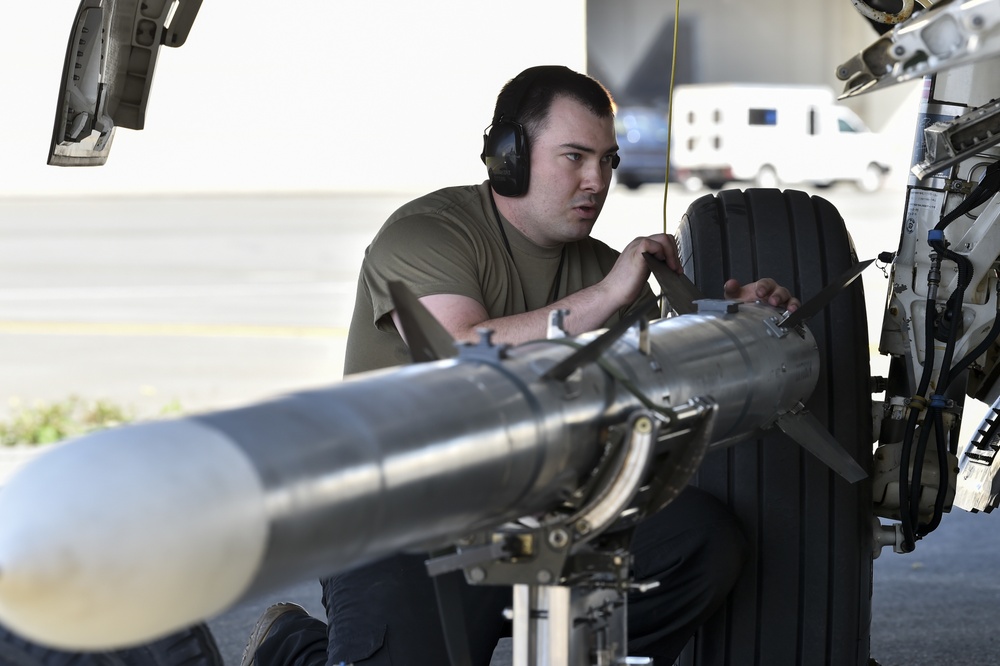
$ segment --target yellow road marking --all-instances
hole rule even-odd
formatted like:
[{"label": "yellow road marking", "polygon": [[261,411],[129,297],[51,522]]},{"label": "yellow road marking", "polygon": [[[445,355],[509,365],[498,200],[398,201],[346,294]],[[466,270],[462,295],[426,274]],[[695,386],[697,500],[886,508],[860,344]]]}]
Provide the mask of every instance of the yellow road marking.
[{"label": "yellow road marking", "polygon": [[112,336],[162,336],[185,337],[251,337],[274,338],[346,338],[348,329],[342,327],[221,324],[202,324],[82,322],[0,321],[0,334],[77,335]]}]

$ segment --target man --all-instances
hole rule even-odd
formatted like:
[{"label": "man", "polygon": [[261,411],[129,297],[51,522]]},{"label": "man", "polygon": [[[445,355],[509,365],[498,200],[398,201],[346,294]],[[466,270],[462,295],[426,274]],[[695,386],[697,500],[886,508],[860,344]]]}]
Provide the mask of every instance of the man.
[{"label": "man", "polygon": [[[345,365],[348,374],[407,363],[408,355],[388,291],[388,282],[400,279],[457,340],[476,340],[478,328],[491,328],[496,342],[515,344],[544,337],[551,309],[569,310],[563,324],[571,335],[610,326],[649,292],[645,252],[680,270],[674,238],[663,233],[635,239],[619,254],[589,236],[607,196],[617,153],[611,96],[598,81],[563,67],[536,67],[524,71],[503,87],[483,146],[489,181],[480,185],[444,189],[408,203],[390,217],[367,249],[360,276]],[[244,654],[243,666],[350,664],[369,666],[447,666],[449,657],[433,582],[425,572],[422,555],[398,555],[322,581],[328,625],[312,618],[294,604],[273,605],[259,620]],[[735,520],[718,501],[691,487],[666,508],[638,526],[632,546],[636,579],[661,583],[655,589],[629,596],[629,652],[670,665],[694,631],[723,601],[741,571],[745,543]],[[462,618],[472,665],[486,666],[497,641],[507,630],[501,611],[510,605],[509,588],[464,585],[449,612]],[[733,279],[725,285],[726,297],[766,301],[794,310],[799,304],[787,291],[766,278],[744,288]]]}]

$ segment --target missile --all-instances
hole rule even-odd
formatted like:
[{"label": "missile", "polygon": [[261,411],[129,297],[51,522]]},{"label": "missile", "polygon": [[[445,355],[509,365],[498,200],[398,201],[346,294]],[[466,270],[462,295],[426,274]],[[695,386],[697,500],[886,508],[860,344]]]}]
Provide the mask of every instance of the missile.
[{"label": "missile", "polygon": [[419,552],[454,543],[472,532],[550,510],[583,488],[615,442],[607,433],[641,409],[657,411],[663,432],[701,428],[712,447],[728,445],[777,425],[853,482],[865,473],[801,407],[814,389],[820,361],[814,338],[804,325],[776,327],[779,312],[768,305],[699,299],[696,312],[576,336],[547,339],[511,347],[493,343],[487,330],[478,343],[458,345],[456,356],[440,359],[434,334],[427,336],[426,362],[356,375],[329,387],[287,395],[253,405],[101,431],[60,445],[23,467],[0,492],[0,622],[26,638],[62,650],[108,650],[140,644],[211,617],[239,602],[292,583],[339,572],[397,552]]}]

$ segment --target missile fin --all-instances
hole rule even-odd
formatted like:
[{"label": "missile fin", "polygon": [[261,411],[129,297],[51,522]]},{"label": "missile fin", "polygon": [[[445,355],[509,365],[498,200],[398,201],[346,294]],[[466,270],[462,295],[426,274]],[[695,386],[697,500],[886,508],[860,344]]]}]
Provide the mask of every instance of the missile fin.
[{"label": "missile fin", "polygon": [[654,297],[641,304],[623,317],[618,322],[592,341],[578,349],[544,373],[541,379],[550,379],[563,380],[570,376],[576,369],[595,361],[620,337],[634,324],[645,317],[657,299]]},{"label": "missile fin", "polygon": [[680,274],[670,269],[665,263],[649,253],[642,253],[649,268],[660,286],[662,294],[665,298],[664,311],[671,309],[680,315],[694,313],[698,310],[695,301],[707,299],[686,275]]},{"label": "missile fin", "polygon": [[391,297],[402,328],[402,333],[408,345],[412,360],[417,363],[439,360],[456,356],[457,352],[455,341],[450,334],[402,282],[390,281],[388,285]]},{"label": "missile fin", "polygon": [[867,473],[850,455],[819,421],[810,412],[800,411],[787,413],[778,418],[775,424],[783,432],[850,483],[855,483],[867,477]]},{"label": "missile fin", "polygon": [[790,329],[806,321],[826,307],[840,292],[854,281],[876,259],[871,259],[858,263],[851,267],[835,280],[827,285],[818,293],[792,313],[787,313],[776,322],[777,326],[786,329]]}]

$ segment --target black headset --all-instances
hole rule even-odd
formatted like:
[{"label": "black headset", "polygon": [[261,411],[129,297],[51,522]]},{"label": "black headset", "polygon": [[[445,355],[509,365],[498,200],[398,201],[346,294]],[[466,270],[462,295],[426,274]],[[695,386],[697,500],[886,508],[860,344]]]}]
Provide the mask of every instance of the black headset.
[{"label": "black headset", "polygon": [[[518,197],[528,192],[530,155],[526,133],[521,123],[517,120],[521,105],[536,80],[545,73],[568,70],[565,66],[535,66],[524,71],[512,80],[508,93],[509,106],[498,106],[491,125],[484,134],[484,146],[481,158],[486,166],[490,184],[497,194],[508,197]],[[620,159],[616,154],[611,167],[616,168]]]}]

